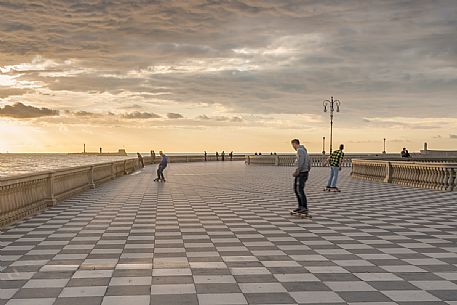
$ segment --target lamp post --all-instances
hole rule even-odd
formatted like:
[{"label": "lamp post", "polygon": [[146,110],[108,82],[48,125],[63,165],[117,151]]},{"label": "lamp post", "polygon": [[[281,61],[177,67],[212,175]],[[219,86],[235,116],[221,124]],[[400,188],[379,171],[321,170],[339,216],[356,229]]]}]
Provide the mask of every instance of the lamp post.
[{"label": "lamp post", "polygon": [[325,135],[323,138],[323,147],[322,154],[325,155]]},{"label": "lamp post", "polygon": [[341,102],[338,100],[334,100],[332,95],[331,100],[324,100],[323,103],[324,108],[324,112],[327,112],[327,107],[329,107],[330,117],[330,153],[332,153],[333,129],[333,123],[334,111],[339,112]]},{"label": "lamp post", "polygon": [[386,154],[386,138],[384,138],[384,147],[383,154]]}]

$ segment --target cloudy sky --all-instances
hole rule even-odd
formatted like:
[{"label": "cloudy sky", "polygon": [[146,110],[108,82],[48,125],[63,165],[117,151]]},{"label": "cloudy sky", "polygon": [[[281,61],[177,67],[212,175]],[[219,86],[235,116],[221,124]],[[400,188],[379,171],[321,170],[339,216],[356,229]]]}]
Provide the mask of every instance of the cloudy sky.
[{"label": "cloudy sky", "polygon": [[341,112],[335,115],[335,144],[345,142],[348,151],[382,151],[383,138],[387,138],[388,150],[397,151],[406,146],[412,151],[419,150],[425,141],[435,149],[457,149],[457,0],[416,1],[350,0],[345,1],[245,0],[216,1],[204,0],[173,1],[31,0],[0,0],[0,152],[51,152],[80,151],[84,142],[91,151],[101,146],[105,151],[126,148],[129,152],[162,149],[175,152],[208,150],[263,151],[290,151],[290,138],[298,137],[314,152],[322,151],[322,136],[329,138],[329,116],[323,112],[322,101],[333,96],[342,101]]}]

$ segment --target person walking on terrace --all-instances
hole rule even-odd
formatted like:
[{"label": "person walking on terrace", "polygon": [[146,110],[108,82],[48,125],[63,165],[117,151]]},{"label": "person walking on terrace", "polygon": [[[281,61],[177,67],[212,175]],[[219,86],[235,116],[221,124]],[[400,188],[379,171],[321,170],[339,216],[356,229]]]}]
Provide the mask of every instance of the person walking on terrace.
[{"label": "person walking on terrace", "polygon": [[151,152],[152,165],[153,164],[155,163],[156,155],[155,151],[153,149]]},{"label": "person walking on terrace", "polygon": [[137,155],[139,162],[139,166],[140,164],[141,168],[144,168],[144,161],[142,155],[138,152],[137,151]]},{"label": "person walking on terrace", "polygon": [[158,166],[157,173],[157,178],[153,181],[160,182],[164,182],[166,181],[163,173],[168,164],[168,157],[162,152],[164,151],[160,151],[159,153],[162,159],[161,160]]},{"label": "person walking on terrace", "polygon": [[294,191],[297,198],[298,203],[298,207],[291,212],[295,213],[308,215],[308,207],[307,198],[304,191],[305,184],[308,179],[309,175],[310,167],[310,159],[306,149],[303,145],[300,145],[300,141],[297,139],[293,139],[291,142],[292,146],[297,152],[296,164],[296,168],[293,174],[294,180]]},{"label": "person walking on terrace", "polygon": [[328,161],[331,168],[329,180],[325,189],[323,190],[329,191],[333,191],[340,192],[340,190],[336,187],[339,172],[342,168],[342,163],[344,156],[344,146],[342,143],[339,147],[339,150],[334,151],[330,156]]}]

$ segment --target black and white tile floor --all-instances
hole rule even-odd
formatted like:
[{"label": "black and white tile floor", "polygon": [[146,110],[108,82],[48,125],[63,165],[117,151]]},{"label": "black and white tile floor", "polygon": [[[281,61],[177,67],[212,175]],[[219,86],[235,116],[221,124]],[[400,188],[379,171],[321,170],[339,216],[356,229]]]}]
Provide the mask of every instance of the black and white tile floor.
[{"label": "black and white tile floor", "polygon": [[426,304],[440,304],[457,305],[457,192],[447,193],[352,180],[347,169],[342,172],[340,182],[342,193],[322,192],[328,175],[328,169],[314,168],[306,187],[313,219],[301,219],[290,216],[288,210],[295,206],[290,167],[245,166],[243,162],[219,163],[171,164],[167,170],[168,182],[164,184],[153,183],[153,168],[149,167],[137,174],[120,178],[70,199],[38,215],[4,229],[0,235],[1,258],[0,287],[0,305],[94,305],[269,304],[351,304],[355,305]]}]

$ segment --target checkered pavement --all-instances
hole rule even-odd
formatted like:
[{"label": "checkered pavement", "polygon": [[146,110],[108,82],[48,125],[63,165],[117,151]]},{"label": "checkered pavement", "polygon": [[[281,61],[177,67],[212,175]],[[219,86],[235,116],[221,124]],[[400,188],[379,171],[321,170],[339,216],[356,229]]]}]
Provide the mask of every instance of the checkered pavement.
[{"label": "checkered pavement", "polygon": [[241,162],[170,164],[166,174],[169,182],[162,184],[152,182],[154,170],[151,166],[139,173],[117,179],[65,201],[42,213],[7,228],[0,233],[0,304],[17,305],[126,305],[303,304],[403,305],[442,304],[457,305],[457,193],[438,192],[350,179],[349,169],[343,170],[339,183],[342,193],[323,192],[328,174],[327,168],[313,168],[306,189],[313,219],[300,219],[289,215],[288,210],[295,206],[291,169],[286,167],[246,166]]}]

